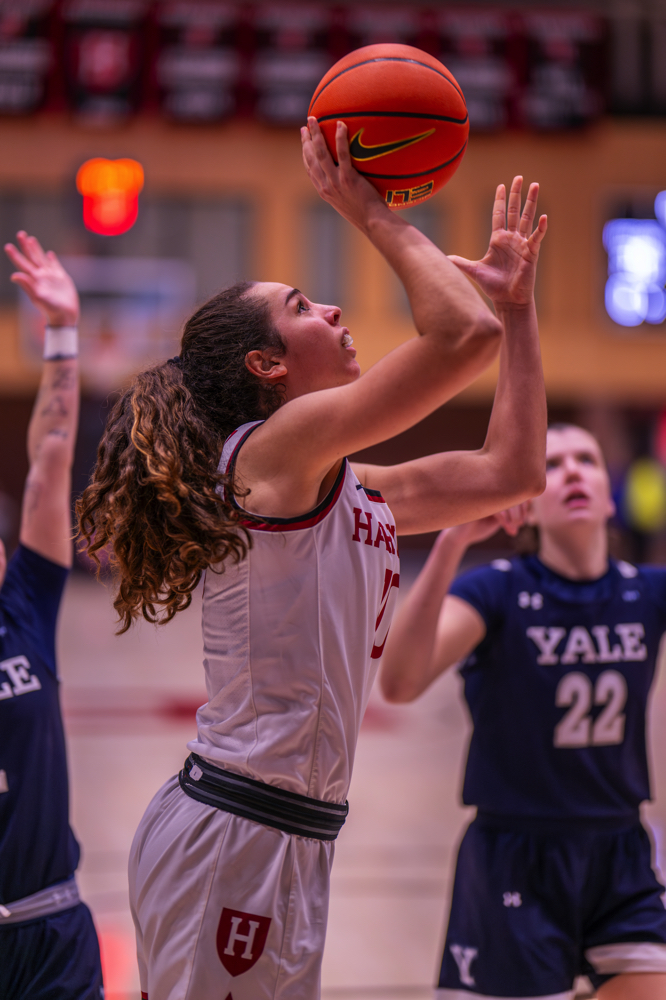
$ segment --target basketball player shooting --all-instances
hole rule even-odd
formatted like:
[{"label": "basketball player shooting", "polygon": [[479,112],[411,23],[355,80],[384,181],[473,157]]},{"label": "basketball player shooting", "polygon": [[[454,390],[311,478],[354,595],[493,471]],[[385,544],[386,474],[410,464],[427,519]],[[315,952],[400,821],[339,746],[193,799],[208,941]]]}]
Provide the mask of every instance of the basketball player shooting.
[{"label": "basketball player shooting", "polygon": [[[389,210],[375,189],[351,166],[346,129],[338,126],[336,166],[314,118],[302,132],[304,163],[318,193],[367,237],[393,267],[408,292],[418,336],[390,353],[362,376],[339,307],[311,302],[299,289],[272,282],[241,283],[216,295],[186,322],[179,356],[140,374],[120,398],[107,423],[92,481],[78,505],[81,529],[91,554],[112,545],[119,586],[115,604],[125,630],[138,615],[167,621],[186,605],[204,570],[203,625],[209,701],[197,714],[197,733],[184,768],[155,795],[141,822],[130,854],[130,887],[143,995],[153,1000],[317,1000],[334,842],[347,814],[346,798],[360,725],[388,629],[400,573],[395,534],[422,532],[489,514],[541,491],[544,477],[545,401],[532,290],[545,217],[532,232],[538,188],[532,184],[521,216],[521,178],[515,178],[507,204],[504,186],[497,188],[490,250],[481,262],[449,259],[422,234]],[[500,376],[486,443],[479,451],[442,453],[393,467],[351,466],[344,456],[411,427],[475,379],[500,349]],[[496,304],[495,318],[465,275],[470,273]]]},{"label": "basketball player shooting", "polygon": [[79,409],[78,334],[79,299],[75,286],[52,252],[45,253],[36,238],[19,231],[16,246],[8,243],[4,249],[16,269],[11,280],[23,290],[46,319],[43,371],[28,431],[29,470],[21,511],[20,544],[6,566],[0,541],[0,996],[5,1000],[101,1000],[103,993],[99,946],[91,914],[79,897],[75,875],[80,852],[68,820],[68,778],[55,649],[55,633],[58,610],[72,560],[71,473]]}]

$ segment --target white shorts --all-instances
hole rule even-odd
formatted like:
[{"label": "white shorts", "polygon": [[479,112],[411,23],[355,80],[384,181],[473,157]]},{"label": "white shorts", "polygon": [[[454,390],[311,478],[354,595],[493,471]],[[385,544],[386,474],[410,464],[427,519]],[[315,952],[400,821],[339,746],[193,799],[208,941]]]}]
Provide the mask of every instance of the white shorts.
[{"label": "white shorts", "polygon": [[174,776],[160,790],[149,805],[133,840],[129,863],[130,902],[137,935],[137,947],[142,993],[152,1000],[310,1000],[320,997],[320,974],[328,912],[330,870],[335,844],[290,835],[198,802],[185,794]]}]

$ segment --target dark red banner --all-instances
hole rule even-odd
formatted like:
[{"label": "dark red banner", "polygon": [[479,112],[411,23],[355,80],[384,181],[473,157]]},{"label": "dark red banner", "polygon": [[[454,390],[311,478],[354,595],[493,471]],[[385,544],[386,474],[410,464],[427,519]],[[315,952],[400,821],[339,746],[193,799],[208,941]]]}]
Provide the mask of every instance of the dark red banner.
[{"label": "dark red banner", "polygon": [[60,107],[63,98],[56,95],[64,80],[66,102],[78,115],[99,120],[155,110],[176,121],[213,123],[234,117],[254,117],[273,126],[302,124],[316,83],[336,60],[356,47],[381,42],[398,42],[417,46],[442,60],[458,80],[467,101],[472,131],[489,131],[512,127],[544,130],[577,128],[604,112],[609,72],[606,55],[610,21],[584,12],[458,6],[360,3],[331,5],[305,0],[266,0],[252,4],[223,0],[61,0],[6,0],[0,6],[0,113],[25,114],[45,106]]}]

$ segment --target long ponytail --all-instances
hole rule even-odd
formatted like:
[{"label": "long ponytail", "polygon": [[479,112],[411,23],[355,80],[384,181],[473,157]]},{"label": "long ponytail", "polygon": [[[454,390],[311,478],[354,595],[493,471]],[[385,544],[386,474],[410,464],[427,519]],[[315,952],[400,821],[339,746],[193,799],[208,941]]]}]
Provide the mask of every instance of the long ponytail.
[{"label": "long ponytail", "polygon": [[240,424],[269,416],[281,403],[280,387],[267,387],[245,367],[245,356],[250,350],[270,348],[281,354],[285,347],[270,319],[267,303],[260,296],[248,294],[253,285],[245,281],[223,291],[200,308],[185,325],[180,357],[140,373],[117,401],[107,421],[91,481],[76,504],[82,545],[99,567],[101,550],[108,550],[119,587],[114,602],[124,633],[139,615],[151,622],[166,623],[191,603],[192,594],[205,568],[244,558],[250,543],[248,534],[239,524],[237,511],[222,495],[232,485],[218,467],[223,440]]}]

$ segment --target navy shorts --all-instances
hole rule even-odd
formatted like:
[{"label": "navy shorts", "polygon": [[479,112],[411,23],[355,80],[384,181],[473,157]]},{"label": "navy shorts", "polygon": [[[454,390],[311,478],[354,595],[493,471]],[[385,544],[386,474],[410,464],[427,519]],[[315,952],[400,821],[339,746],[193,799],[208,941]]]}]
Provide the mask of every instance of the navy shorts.
[{"label": "navy shorts", "polygon": [[652,870],[650,838],[641,824],[610,830],[577,829],[529,831],[477,817],[466,831],[459,850],[450,915],[439,981],[442,998],[493,997],[522,998],[567,998],[578,975],[587,975],[595,987],[620,972],[666,972],[666,910],[662,901],[663,889]]},{"label": "navy shorts", "polygon": [[92,917],[87,905],[80,903],[70,909],[39,919],[0,927],[0,997],[4,1000],[102,1000],[104,995],[99,945]]}]

